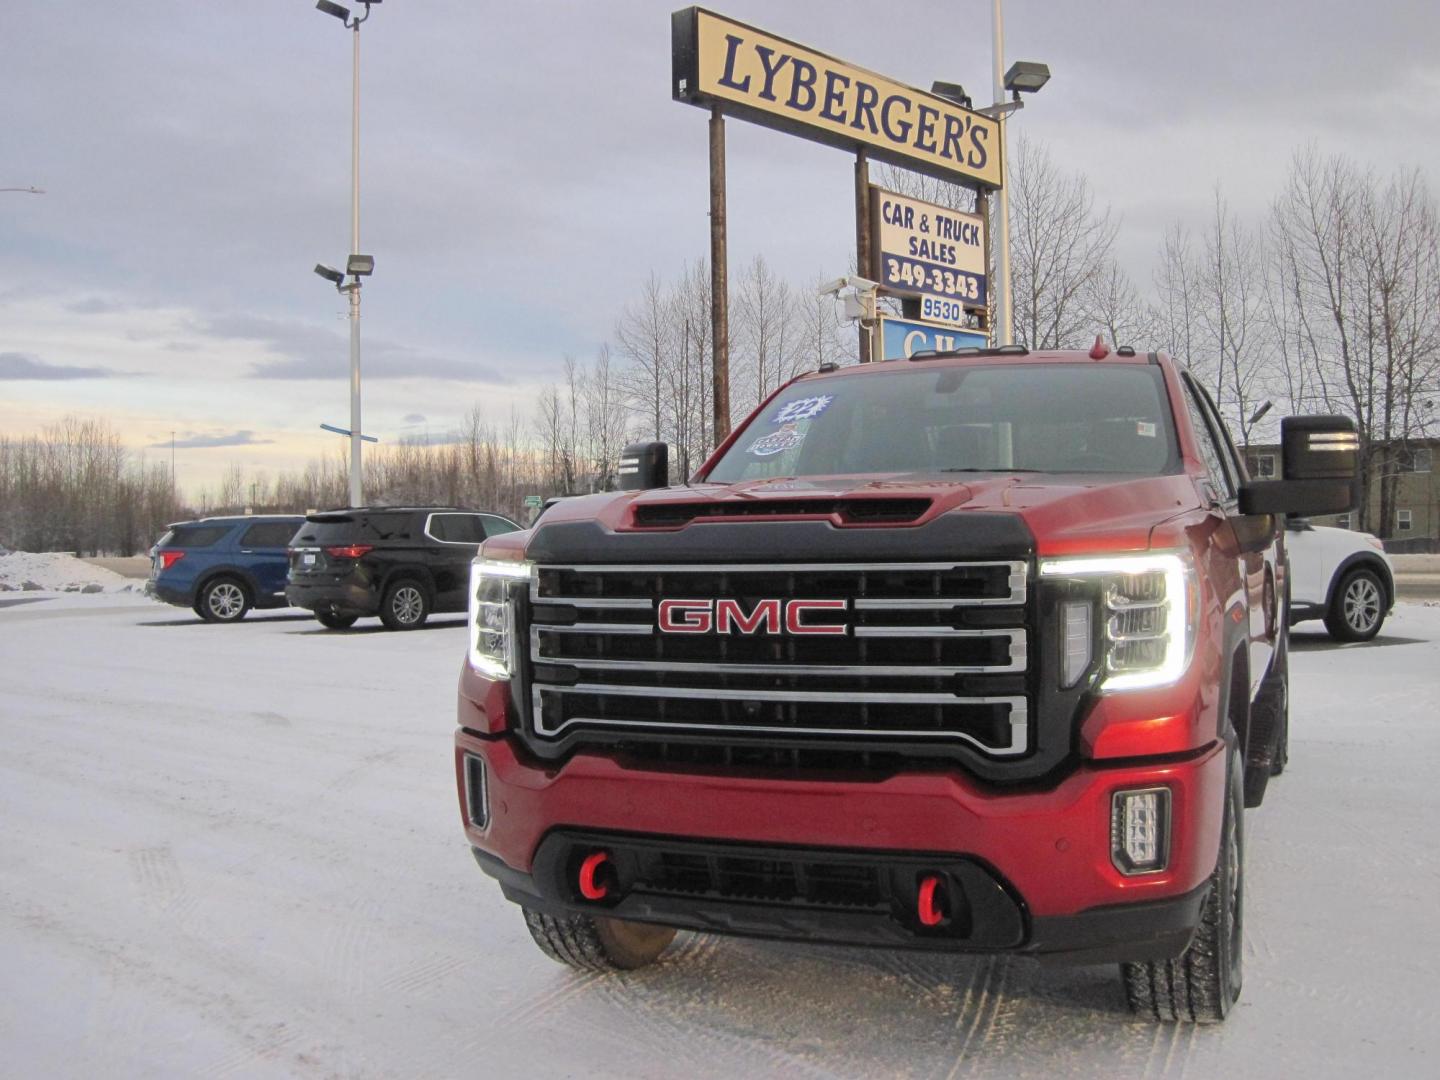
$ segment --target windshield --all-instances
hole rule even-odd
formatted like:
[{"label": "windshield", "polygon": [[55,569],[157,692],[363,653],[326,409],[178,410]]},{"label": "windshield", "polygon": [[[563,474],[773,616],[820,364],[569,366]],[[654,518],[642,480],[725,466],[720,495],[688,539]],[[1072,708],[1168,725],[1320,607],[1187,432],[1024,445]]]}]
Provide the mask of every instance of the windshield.
[{"label": "windshield", "polygon": [[926,369],[919,364],[893,362],[895,370],[802,381],[789,387],[754,418],[705,479],[725,483],[782,476],[967,471],[1095,472],[1152,475],[1177,471],[1180,459],[1160,368],[1140,365],[1020,364]]}]

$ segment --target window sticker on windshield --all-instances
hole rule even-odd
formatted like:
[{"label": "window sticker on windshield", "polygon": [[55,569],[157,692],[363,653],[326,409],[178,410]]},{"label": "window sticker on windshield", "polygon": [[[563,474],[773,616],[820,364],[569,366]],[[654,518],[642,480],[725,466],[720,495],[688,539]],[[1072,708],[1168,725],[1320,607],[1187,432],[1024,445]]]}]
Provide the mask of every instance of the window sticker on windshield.
[{"label": "window sticker on windshield", "polygon": [[812,419],[824,412],[834,400],[833,395],[821,395],[813,397],[798,399],[783,406],[776,416],[772,418],[771,423],[788,423]]},{"label": "window sticker on windshield", "polygon": [[1137,421],[1137,435],[1152,438],[1157,436],[1157,426],[1154,422]]},{"label": "window sticker on windshield", "polygon": [[750,444],[746,451],[758,457],[768,457],[800,446],[805,437],[805,433],[798,431],[794,423],[787,423],[778,430],[761,437]]}]

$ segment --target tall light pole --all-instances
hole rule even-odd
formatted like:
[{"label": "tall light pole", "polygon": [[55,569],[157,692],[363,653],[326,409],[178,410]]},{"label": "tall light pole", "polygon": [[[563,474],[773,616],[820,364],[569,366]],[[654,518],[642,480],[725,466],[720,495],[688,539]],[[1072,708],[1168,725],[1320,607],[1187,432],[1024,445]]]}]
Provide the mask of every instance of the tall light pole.
[{"label": "tall light pole", "polygon": [[[1001,184],[996,201],[996,220],[993,231],[996,238],[995,253],[997,288],[995,303],[995,328],[998,333],[1000,347],[1013,344],[1012,296],[1010,270],[1008,151],[1006,136],[1006,116],[1002,114],[997,117],[1000,138],[1002,167]],[[996,107],[1004,103],[1004,40],[1002,0],[993,0],[992,19],[992,67],[994,100]]]},{"label": "tall light pole", "polygon": [[[351,242],[347,270],[353,279],[347,286],[336,280],[337,289],[348,294],[350,330],[350,457],[349,498],[351,506],[362,506],[362,458],[360,334],[361,276],[373,272],[373,258],[360,255],[359,208],[360,193],[359,162],[360,108],[359,102],[360,74],[360,25],[369,18],[371,6],[382,0],[362,0],[365,10],[363,15],[354,18],[349,9],[329,0],[317,0],[316,9],[339,19],[352,33],[352,83]],[[331,276],[317,267],[316,272],[332,280]]]},{"label": "tall light pole", "polygon": [[[998,123],[1002,156],[1001,186],[995,201],[995,221],[991,224],[995,241],[995,266],[997,281],[994,322],[1000,346],[1013,345],[1013,297],[1010,260],[1009,181],[1009,159],[1007,139],[1008,113],[1023,107],[1019,94],[1037,92],[1049,79],[1049,68],[1042,63],[1018,61],[1007,71],[1004,66],[1004,38],[1002,0],[993,0],[992,16],[994,105],[980,111],[995,117]],[[1004,99],[1008,91],[1013,99],[1008,102]]]}]

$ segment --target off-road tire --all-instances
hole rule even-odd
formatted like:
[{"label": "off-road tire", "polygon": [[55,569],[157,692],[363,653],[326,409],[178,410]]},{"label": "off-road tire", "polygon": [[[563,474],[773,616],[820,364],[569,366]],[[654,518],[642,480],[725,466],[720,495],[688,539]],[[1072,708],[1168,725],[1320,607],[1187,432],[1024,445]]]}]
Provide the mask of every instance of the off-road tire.
[{"label": "off-road tire", "polygon": [[627,971],[647,966],[657,959],[674,938],[676,931],[672,928],[581,914],[554,916],[526,908],[523,912],[527,927],[534,941],[549,958],[577,970],[590,972]]},{"label": "off-road tire", "polygon": [[237,577],[219,576],[208,580],[201,589],[195,606],[198,613],[204,621],[215,623],[232,623],[242,620],[253,604],[248,588]]},{"label": "off-road tire", "polygon": [[1243,781],[1238,752],[1231,753],[1220,855],[1201,914],[1201,921],[1189,946],[1177,960],[1121,963],[1128,1005],[1134,1013],[1163,1021],[1211,1023],[1222,1021],[1239,997],[1243,971],[1243,811],[1241,793]]},{"label": "off-road tire", "polygon": [[357,620],[358,616],[352,615],[343,615],[327,612],[316,612],[314,617],[327,629],[336,630],[349,629]]},{"label": "off-road tire", "polygon": [[1332,638],[1346,642],[1369,641],[1378,634],[1385,620],[1387,604],[1385,587],[1378,574],[1370,568],[1362,566],[1348,571],[1341,579],[1335,589],[1324,619],[1326,628]]},{"label": "off-road tire", "polygon": [[389,630],[413,630],[423,625],[431,611],[431,600],[427,587],[417,578],[406,577],[395,580],[386,589],[380,608],[380,619]]}]

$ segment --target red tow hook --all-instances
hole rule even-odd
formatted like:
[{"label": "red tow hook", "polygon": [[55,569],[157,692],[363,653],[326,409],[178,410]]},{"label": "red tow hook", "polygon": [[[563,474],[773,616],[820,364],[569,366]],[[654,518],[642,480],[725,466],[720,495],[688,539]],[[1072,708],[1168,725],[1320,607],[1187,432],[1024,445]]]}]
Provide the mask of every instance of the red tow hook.
[{"label": "red tow hook", "polygon": [[928,875],[921,880],[917,908],[918,919],[922,926],[933,927],[940,925],[946,919],[943,908],[944,894],[944,881],[939,875]]},{"label": "red tow hook", "polygon": [[586,900],[597,901],[607,897],[610,887],[604,882],[597,879],[597,875],[609,861],[609,854],[603,851],[596,851],[585,858],[579,869],[578,882],[580,893]]}]

